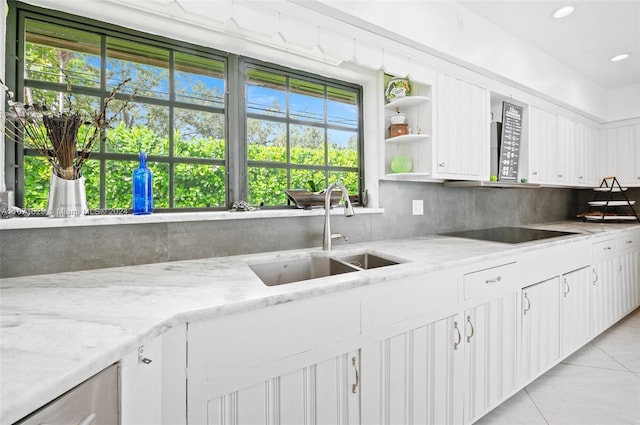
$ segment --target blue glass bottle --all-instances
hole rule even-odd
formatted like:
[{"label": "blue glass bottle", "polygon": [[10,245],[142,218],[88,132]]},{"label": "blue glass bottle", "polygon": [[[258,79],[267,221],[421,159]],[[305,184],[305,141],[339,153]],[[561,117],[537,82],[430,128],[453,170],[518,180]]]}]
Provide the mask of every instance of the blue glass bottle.
[{"label": "blue glass bottle", "polygon": [[133,214],[138,215],[151,214],[153,210],[152,181],[152,171],[146,167],[147,155],[145,152],[140,152],[139,159],[139,167],[133,171],[132,180],[133,178]]}]

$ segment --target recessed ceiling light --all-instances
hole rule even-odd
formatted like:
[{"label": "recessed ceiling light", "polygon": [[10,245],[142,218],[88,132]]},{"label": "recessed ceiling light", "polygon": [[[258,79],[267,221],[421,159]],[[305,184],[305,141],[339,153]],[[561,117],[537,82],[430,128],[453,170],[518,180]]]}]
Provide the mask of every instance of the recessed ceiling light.
[{"label": "recessed ceiling light", "polygon": [[563,18],[572,14],[575,10],[573,6],[566,6],[558,9],[553,13],[553,17],[557,19]]},{"label": "recessed ceiling light", "polygon": [[625,54],[620,54],[610,58],[610,61],[614,62],[618,62],[626,59],[631,55],[627,53],[623,53]]}]

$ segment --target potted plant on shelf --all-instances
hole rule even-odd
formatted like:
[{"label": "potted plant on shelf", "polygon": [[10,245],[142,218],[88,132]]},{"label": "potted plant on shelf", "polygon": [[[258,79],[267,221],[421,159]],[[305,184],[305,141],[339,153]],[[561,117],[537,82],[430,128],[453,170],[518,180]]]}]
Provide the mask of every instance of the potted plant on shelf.
[{"label": "potted plant on shelf", "polygon": [[117,109],[108,116],[108,107],[122,89],[131,79],[127,78],[118,84],[104,100],[99,111],[88,111],[77,108],[72,101],[72,88],[67,79],[67,89],[62,107],[35,104],[29,105],[14,100],[14,95],[0,79],[0,84],[5,88],[7,97],[7,110],[3,127],[5,135],[16,142],[37,151],[44,156],[52,168],[47,210],[47,215],[51,217],[72,217],[84,215],[88,212],[82,167],[90,155],[103,130],[107,128],[128,105],[136,94],[136,90],[127,98],[123,100]]}]

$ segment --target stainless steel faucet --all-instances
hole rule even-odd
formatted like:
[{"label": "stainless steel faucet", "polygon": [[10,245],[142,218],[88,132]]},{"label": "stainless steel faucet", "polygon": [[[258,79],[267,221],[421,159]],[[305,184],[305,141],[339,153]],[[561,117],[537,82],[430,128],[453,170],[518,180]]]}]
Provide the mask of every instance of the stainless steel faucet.
[{"label": "stainless steel faucet", "polygon": [[346,242],[348,238],[338,233],[334,234],[331,233],[330,218],[330,200],[332,191],[337,187],[341,190],[342,198],[344,201],[344,213],[346,217],[350,217],[354,215],[354,211],[351,203],[349,199],[348,191],[342,183],[338,182],[335,182],[329,185],[325,191],[325,218],[323,238],[323,250],[331,252],[332,242],[333,239],[343,238]]}]

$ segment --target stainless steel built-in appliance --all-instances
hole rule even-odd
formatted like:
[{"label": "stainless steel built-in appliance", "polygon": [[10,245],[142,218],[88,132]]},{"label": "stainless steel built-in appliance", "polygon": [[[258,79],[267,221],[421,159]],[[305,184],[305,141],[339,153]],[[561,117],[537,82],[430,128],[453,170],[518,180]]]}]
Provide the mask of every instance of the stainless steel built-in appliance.
[{"label": "stainless steel built-in appliance", "polygon": [[442,236],[448,236],[480,240],[514,244],[550,238],[572,235],[577,233],[561,231],[515,227],[498,227],[494,228],[453,232],[439,234]]},{"label": "stainless steel built-in appliance", "polygon": [[15,424],[16,425],[34,425],[38,424],[59,425],[115,425],[119,424],[118,377],[118,366],[114,365],[105,369]]}]

